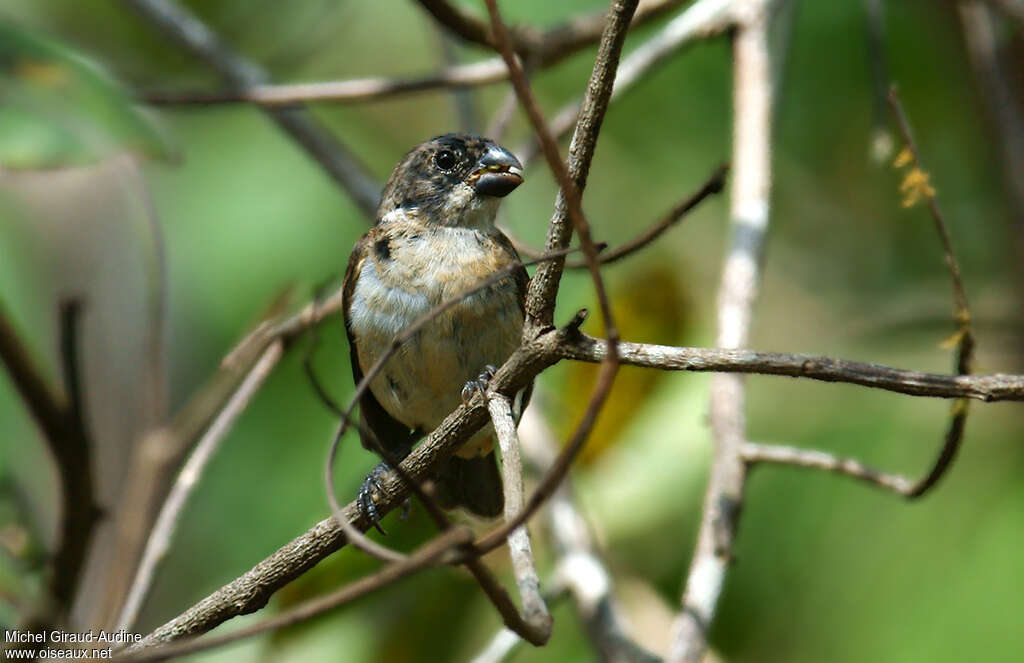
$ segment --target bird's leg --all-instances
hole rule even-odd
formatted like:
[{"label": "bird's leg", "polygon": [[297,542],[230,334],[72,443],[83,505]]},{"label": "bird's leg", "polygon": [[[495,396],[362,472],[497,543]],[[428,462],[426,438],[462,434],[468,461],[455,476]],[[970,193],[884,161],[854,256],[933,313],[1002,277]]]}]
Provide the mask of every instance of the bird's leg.
[{"label": "bird's leg", "polygon": [[[362,508],[368,519],[377,530],[386,535],[386,531],[380,524],[381,515],[375,504],[381,498],[383,491],[381,480],[388,472],[392,471],[392,465],[388,462],[399,463],[411,452],[411,445],[402,447],[398,453],[392,452],[385,452],[376,441],[377,453],[386,459],[375,467],[366,478],[362,484],[357,495],[357,501]],[[410,499],[403,500],[400,518],[404,520],[408,517],[410,509]]]},{"label": "bird's leg", "polygon": [[380,479],[393,469],[386,462],[382,462],[371,471],[362,484],[358,493],[357,499],[368,519],[379,532],[386,535],[386,531],[380,524],[381,515],[378,510],[375,503],[383,491]]},{"label": "bird's leg", "polygon": [[493,365],[486,365],[483,370],[476,379],[466,382],[461,391],[461,396],[463,404],[467,404],[472,398],[474,394],[478,392],[482,394],[486,392],[487,387],[497,370]]}]

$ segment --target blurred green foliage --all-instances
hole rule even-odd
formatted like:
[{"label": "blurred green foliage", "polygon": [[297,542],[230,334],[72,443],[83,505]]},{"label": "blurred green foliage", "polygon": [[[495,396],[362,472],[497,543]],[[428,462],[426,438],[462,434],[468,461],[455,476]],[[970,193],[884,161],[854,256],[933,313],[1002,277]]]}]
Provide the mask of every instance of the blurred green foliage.
[{"label": "blurred green foliage", "polygon": [[[283,287],[306,293],[339,277],[366,220],[310,159],[252,107],[145,110],[129,102],[138,90],[217,89],[214,76],[120,3],[6,0],[0,11],[0,154],[8,167],[75,165],[119,150],[181,157],[177,162],[148,161],[145,176],[165,234],[169,287],[171,411],[179,407]],[[1024,544],[1024,413],[1018,404],[975,405],[961,455],[947,479],[925,501],[909,504],[843,479],[787,469],[758,468],[751,480],[736,556],[712,635],[713,646],[729,661],[1014,661],[1023,650],[1019,552]],[[772,226],[752,345],[758,349],[819,353],[925,370],[948,371],[952,360],[938,345],[953,330],[948,279],[931,221],[922,207],[900,208],[897,171],[869,160],[873,105],[863,7],[853,2],[800,2],[777,106]],[[575,474],[576,486],[637,629],[656,650],[668,640],[663,623],[676,604],[693,543],[708,460],[707,376],[675,374],[652,378],[624,372],[593,448]],[[1022,274],[993,141],[967,62],[953,4],[916,0],[887,4],[887,54],[958,250],[978,326],[980,371],[1022,371]],[[333,421],[307,384],[300,364],[308,338],[288,355],[235,427],[193,495],[138,628],[148,631],[239,574],[328,513],[319,476]],[[584,201],[598,239],[614,244],[630,238],[700,183],[730,152],[730,49],[724,37],[694,47],[664,65],[611,107]],[[414,2],[199,0],[188,3],[232,44],[283,82],[429,73],[440,62],[439,36]],[[329,616],[195,660],[407,661],[469,660],[501,625],[466,573],[446,569],[418,576]],[[829,450],[890,469],[919,474],[937,451],[950,405],[845,386],[749,377],[750,438]],[[648,250],[605,271],[628,339],[667,344],[708,344],[714,336],[714,303],[727,228],[725,197],[711,201]],[[459,128],[448,96],[439,91],[350,106],[320,105],[313,112],[341,136],[382,181],[406,149],[427,137]],[[0,481],[37,497],[25,509],[0,494],[0,529],[19,524],[19,514],[54,518],[53,477],[40,441],[4,373],[0,373]],[[0,220],[0,295],[41,360],[51,363],[51,302],[35,295],[49,268],[44,254],[22,251],[24,226]],[[555,190],[551,176],[538,164],[503,208],[503,221],[519,238],[541,246]],[[543,406],[560,432],[572,428],[589,389],[589,371],[561,364],[542,376]],[[347,549],[278,594],[269,610],[289,605],[370,572],[377,564]],[[533,79],[543,108],[550,113],[582,92],[594,54],[588,49]],[[321,327],[313,361],[335,399],[346,399],[352,388],[343,331],[336,320]],[[560,606],[551,645],[517,652],[514,661],[595,660],[569,606]],[[603,2],[523,0],[503,7],[509,19],[545,26]],[[338,489],[350,496],[375,460],[348,439],[337,465]],[[588,276],[570,272],[559,296],[558,320],[593,302]],[[389,544],[407,549],[431,534],[427,519],[416,509],[410,522],[388,518]],[[483,121],[501,104],[507,89],[493,85],[474,93]],[[6,589],[35,576],[2,560],[0,586]],[[518,115],[504,143],[514,147],[529,131]],[[659,27],[652,24],[630,36],[628,51]],[[4,219],[20,218],[11,201],[0,198]],[[657,291],[657,296],[632,297],[638,281]],[[487,561],[509,579],[503,552]],[[485,55],[473,47],[459,47],[466,61]],[[538,532],[545,570],[552,561]],[[1022,52],[1018,29],[1010,53]]]}]

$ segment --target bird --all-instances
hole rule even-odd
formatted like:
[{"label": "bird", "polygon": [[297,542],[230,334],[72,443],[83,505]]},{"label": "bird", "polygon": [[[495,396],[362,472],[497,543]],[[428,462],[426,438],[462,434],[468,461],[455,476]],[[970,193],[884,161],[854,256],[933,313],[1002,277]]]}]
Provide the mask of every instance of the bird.
[{"label": "bird", "polygon": [[[343,312],[354,382],[358,385],[367,371],[392,347],[394,338],[422,315],[442,303],[466,293],[503,269],[509,275],[470,295],[431,320],[395,351],[359,399],[362,446],[375,451],[377,441],[390,459],[401,460],[419,439],[439,425],[466,397],[466,389],[479,388],[520,344],[525,314],[525,293],[530,279],[510,239],[494,225],[500,201],[523,182],[523,166],[513,154],[490,139],[471,134],[455,133],[435,137],[411,149],[393,170],[383,190],[374,226],[355,243],[343,282]],[[461,508],[476,516],[489,519],[501,515],[505,501],[495,456],[493,428],[489,425],[477,432],[432,475],[437,502],[446,510]],[[358,498],[371,523],[381,530],[374,499],[380,490],[379,479],[391,468],[385,460],[365,479]],[[520,416],[529,398],[530,386],[516,397],[516,417]]]}]

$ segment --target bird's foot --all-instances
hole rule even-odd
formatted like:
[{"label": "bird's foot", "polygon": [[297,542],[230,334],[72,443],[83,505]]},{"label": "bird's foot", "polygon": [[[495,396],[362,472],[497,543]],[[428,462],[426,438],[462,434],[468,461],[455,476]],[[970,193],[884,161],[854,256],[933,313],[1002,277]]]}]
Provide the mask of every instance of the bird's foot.
[{"label": "bird's foot", "polygon": [[[380,524],[381,515],[375,503],[381,498],[383,491],[381,480],[392,468],[386,463],[380,463],[371,471],[362,484],[357,496],[357,500],[373,527],[386,536],[386,531]],[[403,514],[407,511],[408,500],[403,508]]]},{"label": "bird's foot", "polygon": [[468,381],[463,387],[461,393],[461,398],[464,404],[468,404],[476,392],[484,394],[490,381],[494,376],[497,370],[493,365],[486,365],[482,371],[475,380]]}]

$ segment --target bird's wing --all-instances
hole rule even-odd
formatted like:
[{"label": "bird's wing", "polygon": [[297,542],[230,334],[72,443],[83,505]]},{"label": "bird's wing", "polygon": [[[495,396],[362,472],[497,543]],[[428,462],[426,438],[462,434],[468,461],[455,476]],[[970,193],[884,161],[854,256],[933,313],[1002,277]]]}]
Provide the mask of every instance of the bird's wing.
[{"label": "bird's wing", "polygon": [[[520,264],[512,273],[517,289],[517,300],[521,310],[525,313],[525,299],[530,279],[528,274],[524,266]],[[522,263],[520,257],[510,239],[501,231],[497,231],[493,236],[500,248],[510,256],[512,260]]]},{"label": "bird's wing", "polygon": [[[521,259],[510,239],[503,233],[498,231],[495,236],[495,240],[501,248],[511,256],[513,260],[520,263],[517,269],[513,270],[512,275],[515,281],[517,289],[517,300],[521,311],[525,315],[525,300],[530,280],[527,270],[521,263]],[[531,381],[520,393],[514,404],[516,422],[518,423],[532,395],[533,384]]]},{"label": "bird's wing", "polygon": [[[415,440],[416,434],[385,411],[367,386],[359,400],[361,423],[359,432],[363,447],[377,453],[377,447],[374,443],[374,436],[386,451],[401,458],[407,454]],[[359,385],[363,378],[363,369],[360,365],[357,348],[357,341],[351,329],[350,312],[357,275],[366,259],[374,231],[372,230],[358,241],[351,254],[344,279],[343,300],[343,317],[350,350],[350,361],[355,385]]]}]

